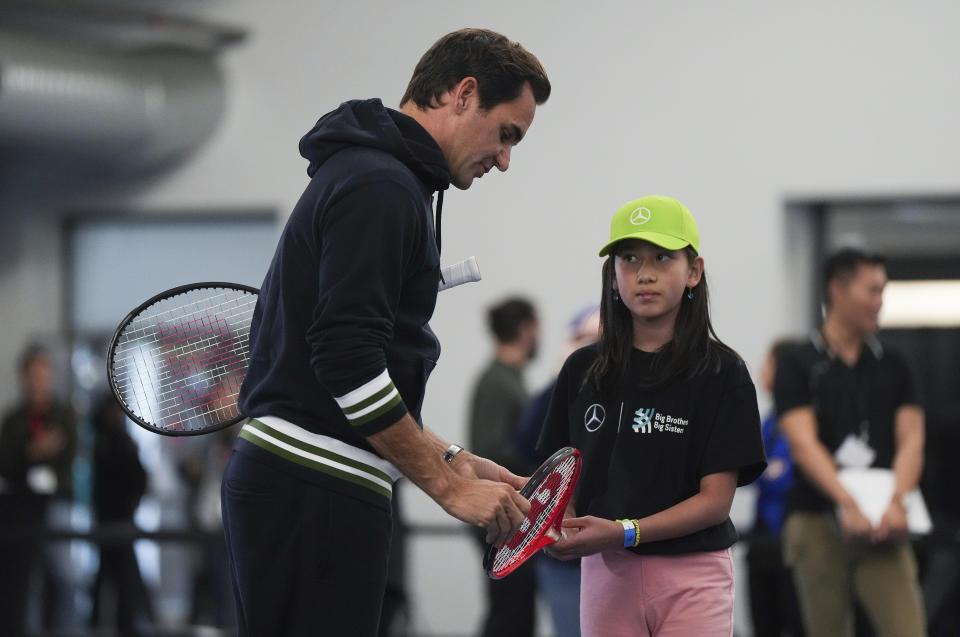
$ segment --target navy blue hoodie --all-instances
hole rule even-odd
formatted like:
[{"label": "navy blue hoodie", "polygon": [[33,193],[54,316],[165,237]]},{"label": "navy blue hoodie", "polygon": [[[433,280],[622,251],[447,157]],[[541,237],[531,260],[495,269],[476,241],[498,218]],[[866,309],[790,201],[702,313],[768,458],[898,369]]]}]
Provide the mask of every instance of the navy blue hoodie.
[{"label": "navy blue hoodie", "polygon": [[439,343],[428,325],[436,303],[440,260],[431,207],[433,193],[449,187],[448,165],[437,142],[412,118],[383,106],[379,99],[347,102],[323,117],[300,142],[300,153],[309,160],[310,182],[288,220],[262,286],[251,329],[251,363],[239,396],[240,409],[248,416],[277,416],[313,433],[329,436],[363,449],[371,450],[364,437],[388,427],[409,412],[418,422],[427,378],[439,355]]}]

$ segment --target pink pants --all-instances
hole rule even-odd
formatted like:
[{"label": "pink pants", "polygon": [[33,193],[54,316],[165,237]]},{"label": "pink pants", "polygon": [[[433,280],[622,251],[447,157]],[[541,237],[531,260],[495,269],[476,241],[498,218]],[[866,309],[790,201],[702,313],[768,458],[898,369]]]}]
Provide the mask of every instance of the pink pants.
[{"label": "pink pants", "polygon": [[733,634],[734,570],[730,549],[681,555],[659,555],[641,556],[622,548],[585,557],[581,563],[581,632],[584,637],[729,637]]}]

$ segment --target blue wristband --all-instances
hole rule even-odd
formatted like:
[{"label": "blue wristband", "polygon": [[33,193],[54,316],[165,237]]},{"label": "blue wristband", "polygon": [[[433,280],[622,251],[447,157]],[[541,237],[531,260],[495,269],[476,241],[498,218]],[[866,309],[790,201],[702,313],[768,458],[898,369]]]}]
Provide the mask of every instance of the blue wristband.
[{"label": "blue wristband", "polygon": [[620,520],[621,523],[624,529],[624,540],[623,545],[626,549],[634,546],[636,538],[636,529],[631,520]]}]

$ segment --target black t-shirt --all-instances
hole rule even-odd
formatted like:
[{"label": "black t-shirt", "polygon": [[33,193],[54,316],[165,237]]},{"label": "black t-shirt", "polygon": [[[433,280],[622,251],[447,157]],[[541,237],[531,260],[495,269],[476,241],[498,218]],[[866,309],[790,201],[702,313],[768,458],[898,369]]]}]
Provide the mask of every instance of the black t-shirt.
[{"label": "black t-shirt", "polygon": [[[650,377],[653,355],[634,349],[621,391],[605,399],[583,381],[586,371],[597,356],[596,344],[575,351],[567,360],[560,372],[538,445],[541,452],[550,453],[566,445],[580,449],[585,461],[573,499],[577,515],[591,515],[608,519],[642,518],[666,509],[698,493],[702,476],[726,471],[737,470],[739,487],[755,480],[766,466],[755,389],[744,363],[732,355],[722,352],[720,369],[652,391],[639,388]],[[677,554],[725,549],[737,540],[736,530],[728,517],[724,522],[686,536],[642,544],[632,551],[641,554]]]},{"label": "black t-shirt", "polygon": [[[918,381],[915,374],[901,354],[883,345],[872,336],[866,340],[856,363],[851,367],[833,354],[826,345],[819,331],[806,343],[786,351],[778,360],[774,396],[778,417],[795,408],[812,407],[815,413],[818,438],[833,455],[848,435],[862,437],[876,453],[872,467],[891,468],[895,451],[895,413],[900,406],[910,404],[920,405],[921,399]],[[787,510],[825,511],[834,509],[830,500],[808,480],[802,471],[798,471],[788,498]]]}]

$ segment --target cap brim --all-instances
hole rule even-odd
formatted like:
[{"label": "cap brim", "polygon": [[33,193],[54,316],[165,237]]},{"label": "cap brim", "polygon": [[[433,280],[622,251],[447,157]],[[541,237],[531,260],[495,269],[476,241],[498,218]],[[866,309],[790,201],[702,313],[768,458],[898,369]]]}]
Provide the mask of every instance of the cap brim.
[{"label": "cap brim", "polygon": [[606,256],[615,244],[628,239],[638,239],[648,241],[652,243],[668,250],[678,250],[686,247],[691,244],[687,241],[673,236],[660,233],[646,231],[648,232],[638,232],[623,236],[609,242],[602,247],[597,256]]}]

